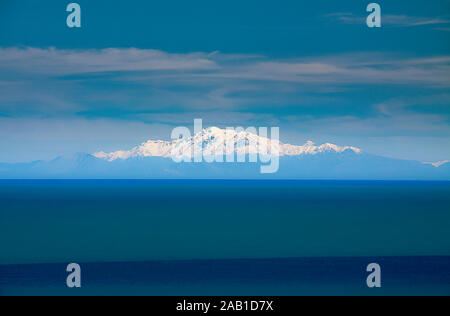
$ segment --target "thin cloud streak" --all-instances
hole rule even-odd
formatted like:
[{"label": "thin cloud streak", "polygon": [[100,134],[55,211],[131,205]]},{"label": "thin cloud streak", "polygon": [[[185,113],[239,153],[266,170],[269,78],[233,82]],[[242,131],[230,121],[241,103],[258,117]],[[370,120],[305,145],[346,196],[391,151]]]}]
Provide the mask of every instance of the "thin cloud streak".
[{"label": "thin cloud streak", "polygon": [[54,48],[43,49],[30,47],[23,49],[14,47],[0,49],[0,69],[13,70],[29,73],[57,75],[63,75],[102,72],[131,71],[155,71],[168,70],[175,71],[216,69],[218,67],[208,54],[201,53],[181,54],[170,54],[156,50],[145,50],[133,48],[122,49],[112,48],[100,50],[61,50]]},{"label": "thin cloud streak", "polygon": [[432,56],[428,58],[417,59],[393,58],[385,54],[362,53],[358,55],[329,56],[283,60],[273,60],[262,56],[230,55],[218,53],[201,53],[173,54],[155,50],[125,49],[84,50],[74,51],[68,50],[28,48],[24,49],[14,48],[0,49],[0,81],[6,81],[11,72],[19,76],[30,76],[35,80],[35,76],[47,77],[84,75],[83,79],[89,79],[89,74],[110,73],[113,80],[130,80],[143,81],[155,79],[172,83],[177,81],[195,85],[214,84],[214,80],[219,80],[216,84],[221,85],[220,80],[232,79],[236,80],[304,83],[367,84],[371,83],[402,84],[418,84],[448,86],[450,75],[450,56]]},{"label": "thin cloud streak", "polygon": [[[438,17],[436,18],[425,17],[421,17],[402,15],[382,14],[382,24],[385,25],[399,27],[414,27],[432,25],[438,25],[449,24],[450,20],[443,18]],[[346,24],[351,24],[356,25],[358,24],[365,25],[366,21],[366,16],[361,16],[346,12],[339,12],[325,15],[325,17]]]}]

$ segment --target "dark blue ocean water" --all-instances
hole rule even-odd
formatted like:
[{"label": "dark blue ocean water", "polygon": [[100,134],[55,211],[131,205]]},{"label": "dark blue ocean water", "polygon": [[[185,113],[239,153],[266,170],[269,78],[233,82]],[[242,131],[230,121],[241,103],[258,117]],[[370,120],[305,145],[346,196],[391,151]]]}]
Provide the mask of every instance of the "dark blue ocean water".
[{"label": "dark blue ocean water", "polygon": [[[450,294],[450,182],[363,182],[287,181],[266,182],[248,181],[0,181],[0,294],[64,294],[231,295],[360,294]],[[65,290],[65,266],[72,262],[81,263],[83,268],[83,288],[79,290]],[[383,265],[383,289],[370,291],[365,285],[366,276],[365,267],[373,261]]]},{"label": "dark blue ocean water", "polygon": [[[223,260],[138,262],[130,263],[97,263],[81,264],[81,289],[69,289],[66,285],[66,264],[22,265],[0,266],[0,295],[132,295],[221,296],[274,296],[299,295],[450,295],[450,257],[440,257],[337,258],[326,258]],[[366,266],[375,261],[382,267],[381,279],[382,287],[378,289],[369,289],[366,284],[367,275]]]}]

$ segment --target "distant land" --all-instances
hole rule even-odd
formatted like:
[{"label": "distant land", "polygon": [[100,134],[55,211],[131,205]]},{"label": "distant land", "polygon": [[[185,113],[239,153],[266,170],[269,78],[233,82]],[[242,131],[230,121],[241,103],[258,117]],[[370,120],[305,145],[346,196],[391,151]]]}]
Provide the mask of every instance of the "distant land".
[{"label": "distant land", "polygon": [[311,142],[298,146],[276,142],[277,152],[279,159],[279,171],[273,174],[260,174],[261,162],[249,162],[248,154],[262,154],[259,145],[270,143],[270,139],[246,132],[233,134],[234,150],[233,154],[242,153],[247,156],[246,163],[238,162],[231,163],[207,162],[195,163],[183,162],[179,163],[173,162],[171,153],[173,149],[196,144],[200,145],[207,152],[216,152],[224,142],[225,130],[214,128],[205,129],[190,138],[173,141],[148,141],[130,150],[123,150],[110,153],[100,152],[92,154],[81,153],[66,157],[62,156],[50,161],[41,161],[13,164],[0,163],[0,179],[284,179],[315,180],[450,180],[450,161],[432,163],[395,159],[368,154],[358,148],[350,146],[343,147],[328,143],[318,146]]}]

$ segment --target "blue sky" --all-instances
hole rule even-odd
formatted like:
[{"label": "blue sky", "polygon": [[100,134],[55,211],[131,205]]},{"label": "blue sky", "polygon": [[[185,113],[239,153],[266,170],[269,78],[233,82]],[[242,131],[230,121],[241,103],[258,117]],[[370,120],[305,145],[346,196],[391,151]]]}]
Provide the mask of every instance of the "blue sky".
[{"label": "blue sky", "polygon": [[69,29],[66,25],[66,7],[69,1],[0,0],[0,161],[11,162],[51,159],[61,154],[128,149],[147,139],[168,139],[173,127],[181,125],[192,126],[194,118],[203,118],[205,125],[228,126],[279,126],[282,141],[300,145],[308,140],[356,146],[367,152],[386,156],[427,161],[450,160],[450,0],[426,1],[378,1],[382,8],[382,29],[369,29],[365,24],[367,1],[248,1],[136,1],[77,0],[82,9],[82,29]]}]

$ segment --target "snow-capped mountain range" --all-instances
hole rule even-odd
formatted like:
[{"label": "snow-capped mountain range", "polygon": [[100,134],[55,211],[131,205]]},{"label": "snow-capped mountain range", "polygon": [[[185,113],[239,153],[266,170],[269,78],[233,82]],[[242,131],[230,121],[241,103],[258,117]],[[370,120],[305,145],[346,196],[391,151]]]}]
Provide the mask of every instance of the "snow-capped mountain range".
[{"label": "snow-capped mountain range", "polygon": [[280,157],[287,156],[314,155],[327,152],[342,153],[348,150],[360,155],[363,151],[357,147],[346,146],[342,147],[328,143],[318,146],[315,145],[312,141],[308,141],[305,145],[299,146],[284,144],[276,140],[274,140],[244,131],[238,132],[234,130],[227,130],[214,127],[211,128],[205,129],[191,137],[171,141],[151,140],[145,142],[140,145],[129,150],[122,150],[109,153],[99,152],[94,154],[95,158],[103,159],[111,162],[117,160],[124,160],[132,158],[145,157],[162,157],[167,158],[185,156],[195,157],[194,148],[198,146],[203,149],[203,152],[212,155],[219,153],[252,154],[265,155],[269,153]]},{"label": "snow-capped mountain range", "polygon": [[[51,161],[36,161],[31,163],[5,164],[0,163],[0,179],[281,179],[346,180],[441,180],[450,181],[450,162],[446,161],[428,164],[417,161],[395,159],[368,154],[356,147],[330,144],[315,145],[312,141],[300,146],[287,144],[248,132],[232,132],[214,127],[204,129],[192,136],[170,141],[150,140],[129,150],[116,151],[110,153],[100,152],[93,154],[83,153],[68,157],[59,157]],[[272,174],[262,174],[260,168],[263,164],[262,158],[256,162],[241,163],[237,162],[223,163],[216,161],[209,162],[205,159],[197,163],[178,163],[172,159],[182,157],[195,158],[195,148],[201,147],[203,156],[220,154],[237,156],[242,153],[245,157],[252,154],[271,156],[271,163],[276,159],[279,168]]]}]

